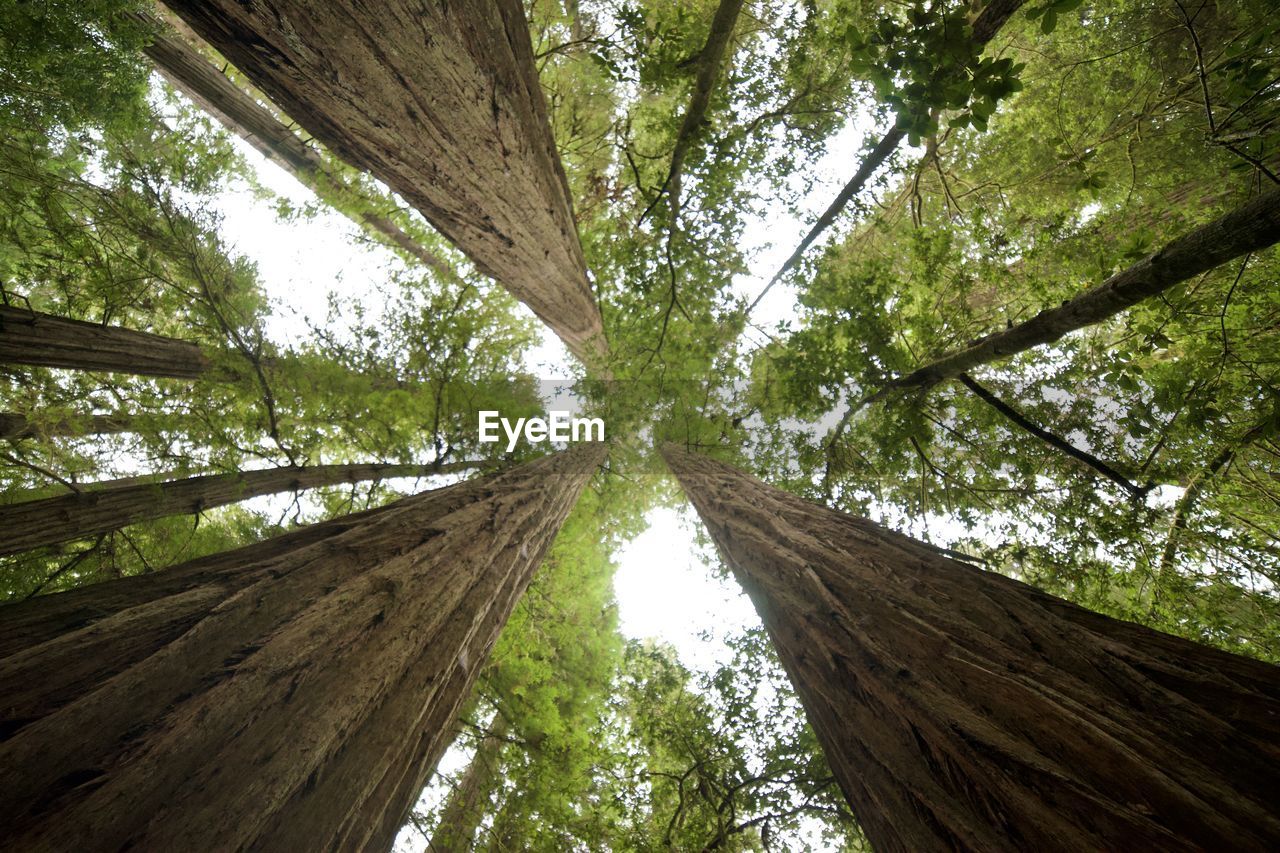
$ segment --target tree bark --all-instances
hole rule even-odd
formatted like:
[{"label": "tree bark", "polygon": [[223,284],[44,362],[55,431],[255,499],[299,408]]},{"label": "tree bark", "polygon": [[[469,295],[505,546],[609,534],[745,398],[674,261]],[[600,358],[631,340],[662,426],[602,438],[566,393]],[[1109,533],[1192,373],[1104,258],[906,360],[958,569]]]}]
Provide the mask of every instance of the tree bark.
[{"label": "tree bark", "polygon": [[472,849],[476,832],[484,816],[488,798],[498,777],[499,764],[506,730],[506,723],[499,714],[493,724],[494,728],[482,737],[474,755],[460,779],[445,801],[439,819],[428,845],[430,853],[458,853]]},{"label": "tree bark", "polygon": [[982,338],[963,349],[944,355],[904,376],[892,379],[864,403],[874,402],[897,390],[923,390],[980,366],[1056,340],[1073,331],[1096,324],[1174,286],[1240,256],[1266,248],[1280,241],[1280,190],[1271,190],[1229,213],[1175,239],[1154,254],[1053,309],[1047,309],[1028,320]]},{"label": "tree bark", "polygon": [[[369,202],[342,177],[330,169],[318,151],[308,145],[269,109],[261,104],[218,69],[194,46],[150,15],[134,14],[135,18],[160,29],[153,43],[144,48],[144,52],[166,79],[207,112],[269,159],[291,174],[302,184],[323,196],[332,189],[350,195],[358,201]],[[369,211],[363,211],[352,217],[360,224],[379,234],[393,245],[440,273],[451,276],[455,274],[449,264],[406,232],[389,217]]]},{"label": "tree bark", "polygon": [[[906,127],[898,119],[861,162],[857,171],[815,223],[792,254],[747,308],[748,315],[776,283],[797,266],[810,246],[827,230],[852,199],[861,191],[871,177],[896,150],[907,135]],[[990,0],[973,19],[973,40],[976,46],[983,46],[993,38],[1015,12],[1024,4],[1026,0]]]},{"label": "tree bark", "polygon": [[0,305],[0,362],[91,371],[112,371],[159,377],[195,379],[210,371],[211,361],[195,343],[125,328],[69,319]]},{"label": "tree bark", "polygon": [[564,340],[570,351],[593,363],[605,354],[603,326],[586,273],[567,185],[551,133],[534,63],[527,23],[518,0],[424,4],[404,0],[375,4],[268,0],[247,4],[232,0],[167,0],[171,8],[327,148],[399,192],[484,272],[496,278]]},{"label": "tree bark", "polygon": [[[7,723],[0,749],[0,815],[10,848],[35,851],[77,849],[387,849],[448,740],[457,714],[501,627],[569,510],[604,454],[604,444],[595,444],[401,501],[358,517],[302,531],[282,548],[273,540],[167,571],[67,593],[83,620],[69,623],[59,594],[0,609],[0,646],[17,649],[0,660],[0,688]],[[43,621],[57,621],[59,634],[39,636]],[[90,607],[98,596],[108,602],[99,616]]]},{"label": "tree bark", "polygon": [[15,440],[30,438],[73,437],[122,433],[133,429],[132,419],[124,415],[93,415],[58,419],[50,423],[34,422],[26,415],[16,412],[0,412],[0,439]]},{"label": "tree bark", "polygon": [[137,478],[86,484],[80,492],[0,506],[0,556],[23,552],[34,548],[111,532],[132,524],[175,515],[194,513],[263,495],[347,483],[364,482],[395,477],[420,477],[475,468],[479,463],[466,461],[435,465],[365,463],[283,467],[224,474],[198,476],[164,482],[139,482]]},{"label": "tree bark", "polygon": [[1274,794],[1280,789],[1280,669],[1090,612],[1012,579],[945,558],[922,543],[775,489],[730,466],[668,446],[663,452],[729,565],[756,604],[846,797],[875,849],[886,851],[948,850],[1223,849],[1275,850],[1280,843],[1280,819]]}]

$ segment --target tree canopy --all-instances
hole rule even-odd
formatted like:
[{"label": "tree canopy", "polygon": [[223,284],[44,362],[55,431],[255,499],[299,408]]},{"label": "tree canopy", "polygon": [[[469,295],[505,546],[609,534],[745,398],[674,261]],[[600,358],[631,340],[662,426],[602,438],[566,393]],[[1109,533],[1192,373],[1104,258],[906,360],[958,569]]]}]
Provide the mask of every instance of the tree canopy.
[{"label": "tree canopy", "polygon": [[[684,502],[654,448],[668,440],[734,463],[786,491],[877,521],[1088,608],[1252,658],[1280,663],[1280,261],[1280,26],[1270,1],[1061,0],[887,3],[855,0],[527,0],[523,5],[541,101],[562,174],[553,185],[531,179],[552,221],[576,225],[543,247],[519,242],[542,225],[502,212],[515,246],[485,245],[404,168],[355,157],[345,135],[329,149],[185,24],[139,0],[4,4],[0,17],[0,326],[52,336],[56,318],[163,337],[199,361],[189,376],[130,369],[144,344],[122,345],[118,368],[51,367],[10,355],[0,367],[0,506],[268,469],[394,465],[401,476],[364,475],[305,489],[295,476],[271,497],[181,508],[0,557],[0,598],[17,600],[153,571],[540,455],[546,446],[481,443],[475,425],[481,409],[516,418],[547,412],[555,384],[608,426],[609,461],[584,493],[499,640],[458,725],[454,767],[435,776],[401,841],[415,850],[448,824],[478,849],[865,850],[865,842],[765,636],[755,629],[733,640],[731,662],[710,672],[690,668],[670,646],[620,633],[611,581],[621,546],[643,529],[647,510]],[[326,310],[304,313],[229,236],[239,194],[300,233],[337,220],[371,284],[356,294],[316,280]],[[278,177],[235,128],[156,72],[162,40],[278,136],[306,201],[270,188]],[[539,375],[545,316],[550,309],[530,260],[553,250],[574,260],[575,312],[594,302],[603,336],[565,337],[585,361],[565,360],[555,383]],[[594,327],[576,314],[562,328]]]}]

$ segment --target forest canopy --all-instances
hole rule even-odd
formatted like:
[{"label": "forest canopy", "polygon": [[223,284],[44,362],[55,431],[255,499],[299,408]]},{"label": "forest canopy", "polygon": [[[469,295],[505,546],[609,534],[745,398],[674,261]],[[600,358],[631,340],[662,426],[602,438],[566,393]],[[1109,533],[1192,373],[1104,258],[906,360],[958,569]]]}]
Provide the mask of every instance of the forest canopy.
[{"label": "forest canopy", "polygon": [[[431,133],[413,106],[394,123],[376,112],[404,94],[368,91],[368,124],[335,70],[325,100],[302,85],[338,60],[315,50],[252,68],[254,50],[209,44],[198,4],[98,0],[0,5],[0,598],[15,603],[164,571],[451,484],[510,472],[553,451],[545,444],[481,441],[477,413],[541,418],[566,405],[606,423],[609,459],[586,482],[494,643],[448,732],[453,744],[397,838],[397,850],[870,850],[768,634],[759,626],[731,636],[716,666],[694,667],[672,644],[623,632],[613,585],[620,554],[655,512],[688,503],[658,451],[665,442],[695,450],[813,503],[881,523],[956,559],[1103,614],[1264,662],[1280,663],[1280,235],[1280,21],[1270,0],[992,0],[989,4],[798,0],[525,0],[529,39],[501,43],[535,72],[494,89],[491,114],[506,172],[460,106],[448,162],[395,133]],[[340,254],[351,261],[325,280],[277,282],[262,253],[289,234],[317,255],[309,274]],[[708,546],[705,572],[732,577]]]}]

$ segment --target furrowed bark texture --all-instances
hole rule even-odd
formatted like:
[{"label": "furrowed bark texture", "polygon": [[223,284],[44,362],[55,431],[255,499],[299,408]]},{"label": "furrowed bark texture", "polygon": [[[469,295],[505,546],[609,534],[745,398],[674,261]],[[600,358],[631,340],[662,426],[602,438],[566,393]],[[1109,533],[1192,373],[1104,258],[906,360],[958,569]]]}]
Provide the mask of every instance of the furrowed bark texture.
[{"label": "furrowed bark texture", "polygon": [[1275,850],[1280,843],[1280,669],[1081,609],[1012,579],[946,558],[911,539],[775,489],[723,463],[668,446],[663,454],[762,617],[842,789],[877,851],[974,850]]},{"label": "furrowed bark texture", "polygon": [[[796,249],[747,309],[749,313],[775,284],[798,265],[809,248],[831,225],[848,204],[864,187],[867,182],[897,148],[907,135],[907,129],[899,122],[895,122],[860,164],[858,170],[811,228]],[[993,38],[1015,12],[1024,4],[1025,0],[991,0],[973,20],[973,40],[976,46],[983,46]]]},{"label": "furrowed bark texture", "polygon": [[[230,130],[240,136],[268,159],[282,167],[305,186],[323,194],[325,184],[343,192],[356,193],[343,178],[329,169],[318,151],[308,145],[273,113],[232,81],[194,46],[178,34],[162,29],[144,52],[166,79]],[[366,211],[354,217],[358,223],[381,235],[393,245],[439,272],[452,276],[450,265],[412,237],[387,216]],[[151,16],[135,15],[152,26],[164,26]]]},{"label": "furrowed bark texture", "polygon": [[324,486],[401,477],[421,477],[475,468],[477,463],[462,462],[430,465],[366,463],[283,467],[226,474],[200,476],[164,482],[138,482],[136,478],[84,485],[82,492],[0,506],[0,555],[12,554],[51,544],[94,536],[137,523],[175,515],[194,513],[259,496]]},{"label": "furrowed bark texture", "polygon": [[[505,620],[604,451],[599,443],[537,460],[508,471],[409,498],[383,508],[284,537],[168,570],[0,608],[0,688],[6,720],[0,747],[0,818],[9,848],[33,851],[80,849],[386,850],[451,735],[458,711]],[[56,635],[41,626],[58,623]]]},{"label": "furrowed bark texture", "polygon": [[889,383],[866,402],[881,398],[894,390],[925,389],[979,366],[1058,339],[1072,331],[1096,324],[1174,286],[1233,259],[1266,248],[1280,241],[1280,190],[1270,190],[1237,209],[1170,242],[1161,250],[1053,309],[1044,310],[1031,319],[985,337]]},{"label": "furrowed bark texture", "polygon": [[18,412],[0,412],[0,438],[11,440],[30,438],[71,437],[129,432],[133,426],[130,417],[123,415],[94,415],[75,418],[65,418],[50,422],[34,421],[26,415]]},{"label": "furrowed bark texture", "polygon": [[165,4],[242,71],[281,108],[342,159],[372,174],[408,200],[446,237],[532,309],[579,356],[594,362],[605,353],[602,323],[586,273],[563,170],[553,140],[534,64],[527,23],[518,0],[421,3],[410,0],[369,4],[346,0],[312,4],[303,0],[263,0],[250,4],[229,0],[170,0]]},{"label": "furrowed bark texture", "polygon": [[196,343],[134,330],[69,319],[0,305],[0,362],[91,371],[110,371],[169,378],[198,378],[210,369],[211,363]]}]

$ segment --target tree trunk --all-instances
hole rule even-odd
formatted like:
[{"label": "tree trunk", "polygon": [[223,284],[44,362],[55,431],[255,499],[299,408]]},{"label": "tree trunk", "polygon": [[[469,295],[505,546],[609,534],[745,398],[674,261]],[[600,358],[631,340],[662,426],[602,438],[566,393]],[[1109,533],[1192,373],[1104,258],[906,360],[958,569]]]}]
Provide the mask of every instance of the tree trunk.
[{"label": "tree trunk", "polygon": [[1280,189],[1268,191],[1235,210],[1173,240],[1157,252],[1055,308],[1046,310],[1026,321],[979,339],[965,348],[943,356],[909,374],[890,381],[866,402],[879,399],[896,390],[926,389],[980,366],[1059,339],[1072,331],[1096,324],[1172,287],[1238,257],[1267,248],[1280,240]]},{"label": "tree trunk", "polygon": [[0,363],[6,363],[96,371],[115,371],[149,376],[193,379],[204,375],[211,367],[210,360],[195,343],[125,328],[69,319],[0,305]]},{"label": "tree trunk", "polygon": [[[281,547],[273,540],[169,570],[0,608],[0,646],[17,649],[0,660],[0,687],[7,723],[0,749],[0,817],[10,848],[27,850],[108,849],[171,850],[194,849],[354,850],[387,849],[446,744],[461,706],[494,640],[572,504],[605,453],[597,443],[396,503],[361,516],[302,531]],[[40,635],[44,621],[57,622],[60,633]],[[65,595],[82,619],[68,622]],[[91,608],[96,597],[107,602],[98,614]]]},{"label": "tree trunk", "polygon": [[[308,145],[273,113],[232,81],[186,40],[149,15],[135,14],[135,18],[160,29],[153,43],[143,49],[164,77],[193,101],[269,159],[291,174],[303,185],[323,196],[333,191],[350,195],[359,203],[369,204],[369,200],[327,165],[320,153]],[[406,232],[388,216],[368,211],[362,211],[352,217],[360,224],[381,235],[393,245],[440,273],[452,276],[453,272],[449,264]]]},{"label": "tree trunk", "polygon": [[198,476],[179,480],[139,482],[137,478],[86,484],[80,492],[0,506],[0,556],[23,552],[34,548],[111,532],[132,524],[175,515],[194,513],[263,495],[333,485],[402,477],[420,477],[471,469],[480,463],[466,461],[436,465],[366,463],[283,467],[224,474]]},{"label": "tree trunk", "polygon": [[499,764],[506,731],[506,723],[499,714],[494,720],[493,729],[484,735],[464,773],[445,801],[438,822],[428,845],[429,853],[456,853],[472,849],[476,832],[484,816],[489,797],[499,776]]},{"label": "tree trunk", "polygon": [[63,418],[47,423],[32,420],[25,414],[14,412],[0,412],[0,439],[15,440],[30,438],[73,437],[122,433],[131,431],[133,426],[131,418],[123,415],[93,415]]},{"label": "tree trunk", "polygon": [[727,465],[668,446],[663,454],[762,617],[851,807],[876,850],[1272,850],[1280,848],[1280,669],[1085,610],[1017,581],[945,558],[924,544],[771,487]]},{"label": "tree trunk", "polygon": [[534,64],[527,23],[519,1],[420,3],[403,0],[366,5],[347,0],[311,4],[302,0],[264,0],[250,4],[229,0],[168,0],[167,5],[242,71],[281,108],[342,159],[372,174],[408,200],[445,236],[531,308],[578,356],[594,361],[606,353],[601,318],[587,277],[565,178],[553,140]]},{"label": "tree trunk", "polygon": [[[684,115],[672,153],[670,166],[664,186],[670,197],[672,228],[678,227],[683,167],[688,153],[705,120],[714,86],[724,60],[724,55],[736,25],[744,0],[720,0],[713,18],[707,40],[697,60],[698,67],[688,106]],[[658,202],[656,198],[650,209]]]}]

